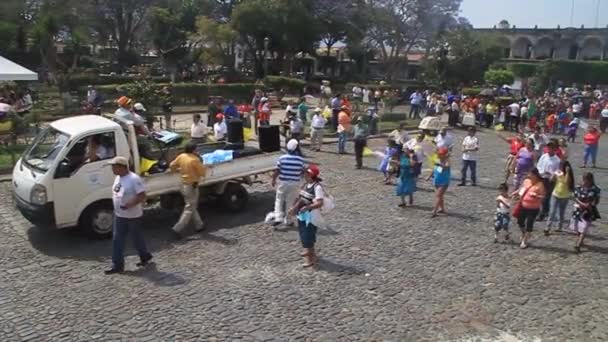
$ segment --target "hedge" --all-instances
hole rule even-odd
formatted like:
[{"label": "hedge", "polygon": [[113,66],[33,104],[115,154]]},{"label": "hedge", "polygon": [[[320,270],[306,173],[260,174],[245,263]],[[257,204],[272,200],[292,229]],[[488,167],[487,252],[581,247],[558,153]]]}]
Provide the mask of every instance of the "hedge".
[{"label": "hedge", "polygon": [[555,61],[551,60],[552,61],[545,61],[539,71],[540,74],[553,80],[558,80],[567,83],[583,83],[604,84],[608,84],[608,62],[574,61],[559,60]]},{"label": "hedge", "polygon": [[507,67],[514,75],[515,76],[521,78],[528,78],[534,76],[538,70],[540,65],[539,64],[525,63],[515,63],[511,64],[508,64]]},{"label": "hedge", "polygon": [[267,88],[271,88],[275,90],[283,89],[287,92],[294,93],[299,93],[307,84],[307,82],[303,80],[295,78],[291,78],[278,76],[268,76],[264,79],[264,83]]},{"label": "hedge", "polygon": [[472,88],[463,88],[462,90],[462,94],[466,96],[476,96],[485,88],[470,87]]},{"label": "hedge", "polygon": [[[76,90],[82,87],[85,87],[89,85],[101,86],[106,85],[117,85],[130,83],[136,81],[138,78],[134,76],[116,75],[111,75],[99,76],[101,75],[90,73],[92,74],[74,74],[69,76],[62,80],[64,88],[70,90]],[[158,83],[169,83],[170,79],[167,77],[150,77],[151,80]]]},{"label": "hedge", "polygon": [[[233,84],[213,84],[191,83],[177,83],[171,85],[173,96],[173,102],[177,105],[189,104],[204,105],[208,104],[208,100],[210,96],[220,96],[229,99],[233,99],[238,102],[249,102],[256,88],[262,87],[260,85],[251,83]],[[124,84],[114,84],[110,85],[103,85],[96,88],[102,95],[104,99],[109,100],[117,98],[123,95],[129,95]],[[156,85],[157,90],[168,84],[166,83],[160,83]],[[85,92],[87,88],[81,88],[80,91]]]}]

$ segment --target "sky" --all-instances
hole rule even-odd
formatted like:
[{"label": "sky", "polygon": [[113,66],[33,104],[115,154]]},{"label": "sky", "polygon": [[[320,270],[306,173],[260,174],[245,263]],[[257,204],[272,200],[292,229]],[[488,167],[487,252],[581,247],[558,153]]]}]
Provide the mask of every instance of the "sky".
[{"label": "sky", "polygon": [[[608,23],[608,0],[463,0],[461,7],[461,16],[468,18],[475,28],[491,28],[503,19],[519,28],[533,28],[535,24],[540,28],[556,28],[558,24],[561,28],[573,26],[578,28],[583,25],[587,28],[596,27],[596,17],[598,1],[600,5],[598,27],[606,27]],[[572,6],[574,2],[573,19],[571,23]]]}]

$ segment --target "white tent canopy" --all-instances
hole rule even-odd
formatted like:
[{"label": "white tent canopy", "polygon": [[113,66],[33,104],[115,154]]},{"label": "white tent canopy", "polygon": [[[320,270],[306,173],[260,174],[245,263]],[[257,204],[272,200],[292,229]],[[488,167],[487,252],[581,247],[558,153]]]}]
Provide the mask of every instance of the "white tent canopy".
[{"label": "white tent canopy", "polygon": [[34,72],[19,65],[1,56],[0,57],[0,81],[31,81],[38,80],[38,75]]}]

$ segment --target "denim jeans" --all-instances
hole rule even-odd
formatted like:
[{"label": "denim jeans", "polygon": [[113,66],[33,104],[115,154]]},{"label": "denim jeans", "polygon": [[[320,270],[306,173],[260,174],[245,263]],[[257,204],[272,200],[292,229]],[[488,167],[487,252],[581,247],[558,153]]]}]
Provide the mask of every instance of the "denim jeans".
[{"label": "denim jeans", "polygon": [[303,248],[314,248],[316,240],[317,227],[311,223],[307,224],[305,221],[299,220],[298,221],[299,234],[301,242]]},{"label": "denim jeans", "polygon": [[112,256],[113,268],[120,270],[124,270],[124,250],[127,237],[130,231],[131,232],[135,249],[137,250],[140,259],[148,259],[151,255],[148,250],[145,243],[141,229],[141,217],[137,218],[124,218],[115,216],[114,220],[112,248]]},{"label": "denim jeans", "polygon": [[555,182],[550,179],[544,178],[542,179],[545,190],[545,192],[547,195],[543,198],[542,203],[542,207],[539,216],[542,219],[546,218],[549,214],[550,209],[551,205],[551,197],[553,196],[549,195],[553,192],[555,186]]},{"label": "denim jeans", "polygon": [[587,143],[584,147],[584,165],[587,165],[589,158],[591,158],[592,164],[592,165],[596,165],[596,160],[598,149],[599,146],[597,144],[593,145],[589,145]]},{"label": "denim jeans", "polygon": [[[567,206],[569,202],[569,198],[558,198],[554,196],[550,196],[552,197],[551,208],[550,214],[547,226],[547,230],[549,230],[555,222],[558,222],[558,229],[562,229],[563,224],[565,221],[565,214]],[[558,218],[558,213],[559,215],[559,221]]]},{"label": "denim jeans", "polygon": [[341,153],[345,153],[346,151],[346,147],[348,136],[348,132],[340,132],[338,135],[338,152]]},{"label": "denim jeans", "polygon": [[463,158],[463,166],[461,172],[462,174],[461,183],[466,183],[467,169],[471,169],[471,178],[472,184],[476,184],[476,161],[474,160],[464,160]]}]

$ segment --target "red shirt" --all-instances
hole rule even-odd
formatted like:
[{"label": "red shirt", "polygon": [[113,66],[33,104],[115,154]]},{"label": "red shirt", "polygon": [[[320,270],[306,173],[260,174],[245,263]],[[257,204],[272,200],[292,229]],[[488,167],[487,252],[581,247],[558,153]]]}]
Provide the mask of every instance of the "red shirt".
[{"label": "red shirt", "polygon": [[599,133],[593,133],[589,132],[584,135],[584,143],[587,145],[596,145],[599,143],[600,135]]},{"label": "red shirt", "polygon": [[515,155],[517,155],[517,152],[519,152],[519,150],[525,146],[521,141],[516,138],[510,138],[506,140],[508,140],[510,144],[510,154]]}]

